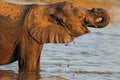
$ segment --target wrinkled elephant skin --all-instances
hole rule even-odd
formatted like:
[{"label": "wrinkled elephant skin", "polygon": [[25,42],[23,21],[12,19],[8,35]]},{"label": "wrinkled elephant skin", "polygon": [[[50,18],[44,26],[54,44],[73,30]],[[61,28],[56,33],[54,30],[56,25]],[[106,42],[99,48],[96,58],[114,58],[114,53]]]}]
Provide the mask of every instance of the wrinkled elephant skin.
[{"label": "wrinkled elephant skin", "polygon": [[[107,26],[110,20],[109,15],[104,9],[99,8],[95,8],[90,10],[73,4],[65,1],[66,2],[60,2],[52,4],[46,5],[40,5],[36,4],[26,5],[15,4],[6,2],[0,2],[0,65],[3,65],[11,63],[17,60],[18,60],[19,64],[19,70],[22,71],[37,71],[40,67],[40,61],[41,51],[44,43],[68,43],[72,41],[73,41],[74,37],[77,37],[87,33],[89,33],[89,31],[87,27],[92,27],[97,28],[95,27],[101,28]],[[104,20],[98,21],[96,21],[98,17],[100,17]],[[102,13],[103,15],[100,14]]]}]

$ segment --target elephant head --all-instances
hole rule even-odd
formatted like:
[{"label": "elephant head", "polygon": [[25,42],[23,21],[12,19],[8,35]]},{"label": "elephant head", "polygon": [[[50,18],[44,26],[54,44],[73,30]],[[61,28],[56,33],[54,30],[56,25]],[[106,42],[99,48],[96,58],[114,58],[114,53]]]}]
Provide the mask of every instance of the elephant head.
[{"label": "elephant head", "polygon": [[[33,8],[35,9],[31,9],[31,10],[27,18],[27,25],[29,34],[37,41],[40,43],[67,43],[73,41],[74,37],[77,37],[81,35],[89,32],[87,26],[91,27],[95,27],[97,26],[99,28],[107,26],[107,25],[109,22],[109,16],[107,12],[103,9],[99,8],[94,8],[91,10],[89,10],[85,8],[81,8],[81,7],[65,1],[66,2],[62,2],[51,4],[48,6],[40,6],[34,5]],[[99,22],[98,20],[98,22],[95,20],[99,19],[100,16],[103,19]]]}]

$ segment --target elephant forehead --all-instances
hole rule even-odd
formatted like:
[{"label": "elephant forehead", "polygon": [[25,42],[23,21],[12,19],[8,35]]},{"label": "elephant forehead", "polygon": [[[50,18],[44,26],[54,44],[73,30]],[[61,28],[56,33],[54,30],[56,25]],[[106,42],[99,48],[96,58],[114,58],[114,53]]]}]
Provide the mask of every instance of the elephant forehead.
[{"label": "elephant forehead", "polygon": [[23,6],[16,5],[8,3],[3,3],[1,4],[0,5],[0,15],[9,19],[13,21],[15,21],[19,20],[21,15],[22,15],[24,10]]}]

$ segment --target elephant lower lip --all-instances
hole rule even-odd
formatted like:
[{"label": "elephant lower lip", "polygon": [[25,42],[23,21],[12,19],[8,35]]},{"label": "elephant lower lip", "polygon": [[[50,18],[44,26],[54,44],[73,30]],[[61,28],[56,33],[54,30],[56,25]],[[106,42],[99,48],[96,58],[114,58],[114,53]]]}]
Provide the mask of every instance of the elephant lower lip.
[{"label": "elephant lower lip", "polygon": [[95,24],[93,25],[89,24],[85,24],[82,26],[87,27],[96,28],[100,28]]}]

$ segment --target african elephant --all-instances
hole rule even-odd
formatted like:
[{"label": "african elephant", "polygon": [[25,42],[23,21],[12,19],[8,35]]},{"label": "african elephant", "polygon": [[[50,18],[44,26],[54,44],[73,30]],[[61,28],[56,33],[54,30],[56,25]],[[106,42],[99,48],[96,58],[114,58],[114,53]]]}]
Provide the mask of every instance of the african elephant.
[{"label": "african elephant", "polygon": [[64,1],[65,2],[60,2],[52,4],[46,5],[40,5],[36,4],[26,5],[15,4],[6,2],[0,2],[0,65],[3,65],[11,63],[17,60],[18,60],[19,66],[19,71],[37,71],[40,67],[40,61],[41,51],[44,43],[68,43],[74,40],[74,38],[84,34],[89,33],[89,29],[86,27],[102,28],[108,25],[110,20],[110,19],[109,15],[107,11],[101,8],[95,8],[91,9],[83,8],[74,4],[70,2]]}]

